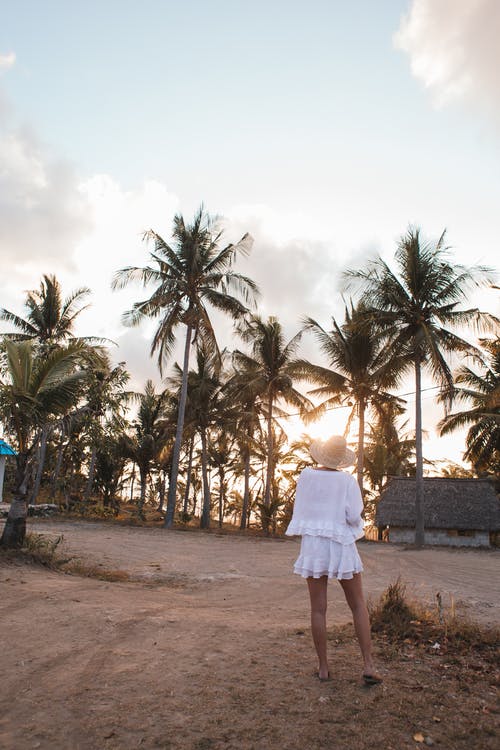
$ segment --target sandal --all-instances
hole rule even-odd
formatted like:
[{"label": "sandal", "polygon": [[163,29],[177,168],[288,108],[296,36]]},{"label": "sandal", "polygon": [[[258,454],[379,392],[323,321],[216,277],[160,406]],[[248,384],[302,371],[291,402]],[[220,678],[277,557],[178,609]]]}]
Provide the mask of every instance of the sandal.
[{"label": "sandal", "polygon": [[379,676],[375,674],[367,674],[363,673],[362,677],[365,684],[365,685],[370,686],[381,684],[384,680]]},{"label": "sandal", "polygon": [[323,678],[319,676],[319,672],[317,670],[314,674],[320,682],[327,682],[332,681],[332,677],[331,676],[329,672],[328,675],[328,676]]}]

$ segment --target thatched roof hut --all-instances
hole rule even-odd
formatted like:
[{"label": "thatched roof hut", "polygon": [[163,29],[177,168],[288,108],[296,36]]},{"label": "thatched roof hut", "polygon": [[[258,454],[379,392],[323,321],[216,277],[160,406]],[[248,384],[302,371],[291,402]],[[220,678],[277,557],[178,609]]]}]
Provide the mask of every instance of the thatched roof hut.
[{"label": "thatched roof hut", "polygon": [[[487,479],[424,478],[424,519],[427,543],[489,545],[491,536],[500,531],[500,503],[493,483]],[[412,541],[415,527],[415,487],[416,481],[414,477],[396,477],[391,480],[381,495],[377,507],[375,525],[380,528],[389,527],[389,538],[393,541]]]}]

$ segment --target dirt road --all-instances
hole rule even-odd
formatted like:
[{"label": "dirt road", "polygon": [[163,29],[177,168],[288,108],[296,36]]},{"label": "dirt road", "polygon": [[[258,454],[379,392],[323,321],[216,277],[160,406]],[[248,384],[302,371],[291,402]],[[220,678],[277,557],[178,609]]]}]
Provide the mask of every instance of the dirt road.
[{"label": "dirt road", "polygon": [[[196,601],[211,606],[222,597],[233,610],[242,607],[250,616],[253,612],[257,617],[272,604],[275,626],[303,619],[305,610],[304,583],[300,578],[291,574],[292,564],[298,553],[299,541],[294,539],[275,539],[199,533],[195,531],[169,531],[128,527],[78,521],[39,521],[30,523],[30,529],[55,536],[64,535],[63,550],[108,569],[124,570],[135,581],[177,584],[192,592]],[[493,551],[435,548],[418,551],[400,546],[371,543],[358,543],[364,566],[364,582],[367,595],[376,599],[399,574],[406,583],[409,593],[430,602],[439,590],[447,607],[453,602],[478,621],[492,624],[500,622],[500,551]],[[342,622],[349,617],[339,586],[332,586],[330,616]]]},{"label": "dirt road", "polygon": [[[331,722],[334,698],[318,685],[311,685],[312,650],[308,635],[308,614],[305,583],[289,571],[299,548],[296,540],[277,540],[114,526],[103,523],[52,520],[30,522],[31,531],[64,536],[63,552],[107,569],[127,571],[131,582],[113,583],[56,573],[26,566],[8,565],[0,569],[0,609],[4,646],[2,659],[0,745],[5,750],[31,748],[77,750],[148,748],[239,749],[304,748],[313,710],[315,723],[310,748],[330,747],[329,732],[345,740],[334,747],[350,747],[346,726],[353,716],[338,704],[334,728],[317,722]],[[362,542],[359,547],[365,566],[365,590],[375,599],[400,573],[411,594],[431,601],[439,590],[447,607],[453,598],[457,606],[485,624],[500,620],[500,556],[498,552],[433,549],[420,551]],[[357,747],[371,747],[385,720],[378,708],[381,692],[353,696],[372,714]],[[349,645],[338,666],[337,679],[348,692],[358,670],[356,647]],[[330,622],[347,623],[350,617],[337,583],[331,584]],[[395,748],[414,747],[404,711],[394,723]]]}]

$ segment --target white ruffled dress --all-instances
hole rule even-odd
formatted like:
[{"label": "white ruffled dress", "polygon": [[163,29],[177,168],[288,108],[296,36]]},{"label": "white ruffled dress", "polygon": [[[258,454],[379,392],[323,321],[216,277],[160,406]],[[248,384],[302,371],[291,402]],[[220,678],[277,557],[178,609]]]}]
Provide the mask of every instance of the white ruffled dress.
[{"label": "white ruffled dress", "polygon": [[363,567],[355,542],[364,535],[361,513],[363,509],[361,494],[356,479],[351,475],[341,471],[333,471],[305,468],[299,477],[292,519],[286,531],[286,535],[302,535],[300,554],[294,565],[294,573],[306,578],[311,577],[317,578],[326,575],[330,578],[345,579],[352,579],[353,575],[362,571]]}]

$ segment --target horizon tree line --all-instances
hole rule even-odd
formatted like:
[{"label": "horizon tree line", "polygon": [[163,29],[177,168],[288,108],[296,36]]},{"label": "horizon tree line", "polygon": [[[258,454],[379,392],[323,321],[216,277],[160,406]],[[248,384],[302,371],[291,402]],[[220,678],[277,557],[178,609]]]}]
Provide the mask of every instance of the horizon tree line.
[{"label": "horizon tree line", "polygon": [[[500,444],[498,406],[499,349],[498,318],[475,309],[463,309],[470,288],[492,284],[491,269],[453,264],[443,235],[435,243],[422,240],[420,230],[410,227],[397,246],[394,269],[379,257],[364,269],[349,269],[344,277],[356,294],[345,306],[344,321],[332,318],[330,331],[308,316],[302,318],[300,330],[287,342],[278,319],[263,320],[255,311],[259,291],[254,281],[234,270],[238,258],[249,254],[253,240],[247,232],[238,243],[221,247],[222,230],[201,206],[190,225],[179,215],[175,216],[170,244],[151,229],[143,239],[153,245],[148,265],[120,269],[112,282],[117,290],[136,280],[148,291],[124,316],[124,324],[136,326],[149,317],[158,321],[151,345],[162,378],[168,365],[174,370],[159,393],[150,381],[141,395],[126,391],[129,376],[123,363],[113,367],[104,339],[74,337],[73,327],[90,290],[81,287],[64,300],[56,276],[44,275],[39,290],[26,293],[26,319],[2,308],[0,317],[17,330],[3,335],[1,347],[0,418],[17,451],[13,499],[1,541],[6,547],[20,544],[24,538],[28,500],[37,498],[44,475],[53,498],[59,488],[66,499],[78,494],[85,505],[96,491],[115,512],[126,485],[134,487],[137,472],[141,489],[136,511],[142,519],[148,495],[158,498],[157,509],[165,512],[165,527],[171,528],[182,505],[181,518],[199,512],[192,493],[201,494],[200,525],[206,529],[217,506],[219,526],[229,514],[240,517],[240,528],[247,529],[252,513],[265,531],[275,530],[280,513],[285,519],[293,499],[294,482],[304,459],[307,436],[291,455],[280,419],[287,416],[286,407],[296,408],[306,422],[319,418],[328,408],[350,406],[346,429],[358,422],[357,477],[362,490],[365,477],[377,493],[392,472],[416,473],[416,545],[423,545],[422,371],[427,369],[440,388],[440,397],[447,410],[439,426],[442,434],[468,425],[465,456],[480,471],[498,471]],[[406,403],[395,393],[411,369],[415,379],[415,430],[402,437],[398,434]],[[221,352],[210,316],[213,308],[229,316],[244,347]],[[314,335],[328,364],[313,363],[296,356],[301,339],[306,331]],[[171,361],[178,328],[184,330],[183,366]],[[449,357],[458,352],[481,372],[462,364],[454,380]],[[473,344],[465,338],[462,329],[495,335]],[[453,401],[472,406],[460,412],[449,412]],[[296,387],[302,382],[314,387],[306,395]],[[128,415],[133,402],[139,407],[132,423]],[[196,356],[196,368],[189,366],[193,349]]]}]

